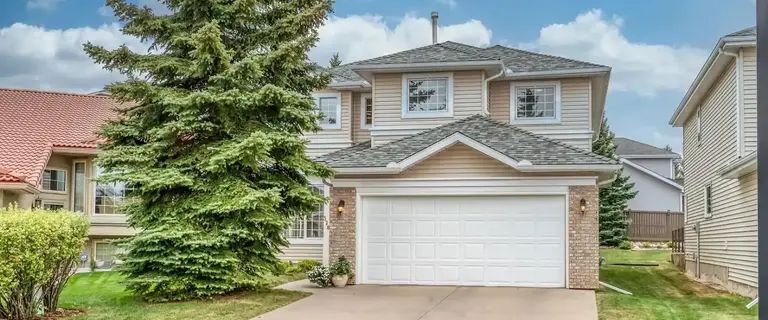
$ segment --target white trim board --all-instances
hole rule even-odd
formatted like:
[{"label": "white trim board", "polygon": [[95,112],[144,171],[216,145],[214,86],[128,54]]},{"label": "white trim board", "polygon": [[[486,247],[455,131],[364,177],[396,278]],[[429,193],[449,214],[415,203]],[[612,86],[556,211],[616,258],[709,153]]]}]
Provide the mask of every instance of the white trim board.
[{"label": "white trim board", "polygon": [[639,164],[633,162],[627,159],[622,159],[620,160],[622,164],[626,164],[657,179],[670,185],[682,191],[684,188],[672,180],[668,178],[664,177],[657,173]]}]

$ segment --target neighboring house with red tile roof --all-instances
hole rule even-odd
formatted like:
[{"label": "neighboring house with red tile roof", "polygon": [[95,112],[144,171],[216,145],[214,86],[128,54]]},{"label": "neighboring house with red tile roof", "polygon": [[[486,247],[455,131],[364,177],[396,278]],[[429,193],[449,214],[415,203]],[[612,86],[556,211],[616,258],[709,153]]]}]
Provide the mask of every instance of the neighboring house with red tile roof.
[{"label": "neighboring house with red tile roof", "polygon": [[116,116],[115,108],[120,105],[108,96],[14,89],[0,89],[0,173],[0,205],[4,207],[14,203],[21,207],[40,207],[50,209],[61,208],[84,213],[91,222],[88,245],[85,251],[99,266],[108,267],[114,260],[115,247],[105,240],[133,234],[133,230],[128,228],[125,217],[115,210],[125,192],[123,186],[112,184],[96,184],[90,180],[99,171],[93,162],[97,152],[98,128],[109,119]]}]

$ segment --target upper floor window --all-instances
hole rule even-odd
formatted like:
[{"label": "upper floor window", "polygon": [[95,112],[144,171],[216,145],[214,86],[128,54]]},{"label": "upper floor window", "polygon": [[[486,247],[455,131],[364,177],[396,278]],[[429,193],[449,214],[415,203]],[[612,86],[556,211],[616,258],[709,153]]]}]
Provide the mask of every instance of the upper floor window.
[{"label": "upper floor window", "polygon": [[50,169],[45,169],[43,174],[42,187],[43,190],[56,191],[62,192],[66,191],[66,178],[67,174],[66,170]]},{"label": "upper floor window", "polygon": [[341,112],[340,95],[337,93],[321,93],[315,95],[316,110],[320,113],[322,117],[319,121],[319,126],[324,129],[341,129]]},{"label": "upper floor window", "polygon": [[372,124],[373,110],[373,102],[371,94],[361,94],[361,128],[366,129],[370,128]]},{"label": "upper floor window", "polygon": [[701,112],[701,107],[698,107],[696,113],[696,138],[699,145],[702,141],[702,131]]},{"label": "upper floor window", "polygon": [[403,77],[403,110],[402,114],[403,118],[426,117],[451,117],[453,112],[453,78],[451,73],[440,73],[438,74],[405,74]]},{"label": "upper floor window", "polygon": [[706,185],[704,191],[704,207],[705,211],[704,213],[705,217],[711,217],[713,212],[712,208],[711,189],[711,185]]},{"label": "upper floor window", "polygon": [[[119,182],[115,182],[111,183],[96,183],[94,195],[95,197],[95,202],[94,214],[121,214],[119,207],[124,203],[126,196],[130,193],[130,188],[125,183]],[[98,176],[103,173],[103,169],[97,166],[95,170],[95,175]]]},{"label": "upper floor window", "polygon": [[511,83],[512,119],[513,122],[526,122],[530,121],[553,122],[558,122],[560,117],[560,86],[559,82],[539,82],[535,83]]}]

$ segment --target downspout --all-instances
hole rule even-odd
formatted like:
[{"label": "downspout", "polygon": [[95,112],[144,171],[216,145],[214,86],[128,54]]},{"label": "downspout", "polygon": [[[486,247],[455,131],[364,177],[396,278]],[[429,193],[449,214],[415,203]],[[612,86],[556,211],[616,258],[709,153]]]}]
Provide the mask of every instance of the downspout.
[{"label": "downspout", "polygon": [[485,79],[483,85],[482,99],[483,107],[483,111],[484,115],[488,115],[490,114],[489,109],[489,104],[488,100],[489,100],[488,94],[489,90],[489,82],[505,74],[505,67],[502,61],[501,67],[501,71],[497,74]]},{"label": "downspout", "polygon": [[737,158],[741,158],[743,154],[743,149],[742,120],[743,109],[742,93],[741,95],[743,84],[742,85],[743,71],[743,60],[742,51],[740,48],[738,54],[724,50],[720,47],[718,50],[720,54],[732,57],[736,60],[736,132],[736,152]]}]

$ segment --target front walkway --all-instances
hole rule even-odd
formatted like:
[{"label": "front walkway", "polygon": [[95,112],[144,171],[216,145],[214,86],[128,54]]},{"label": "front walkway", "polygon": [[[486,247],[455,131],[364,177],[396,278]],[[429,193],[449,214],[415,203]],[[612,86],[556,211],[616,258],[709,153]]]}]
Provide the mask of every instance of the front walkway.
[{"label": "front walkway", "polygon": [[545,319],[594,320],[598,318],[594,291],[583,290],[487,287],[408,286],[355,285],[343,289],[333,288],[321,289],[312,287],[307,280],[287,284],[279,288],[312,292],[313,295],[289,305],[258,317],[255,319],[274,320],[307,319],[320,320],[345,320],[386,319],[419,320],[496,319]]}]

